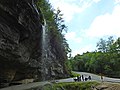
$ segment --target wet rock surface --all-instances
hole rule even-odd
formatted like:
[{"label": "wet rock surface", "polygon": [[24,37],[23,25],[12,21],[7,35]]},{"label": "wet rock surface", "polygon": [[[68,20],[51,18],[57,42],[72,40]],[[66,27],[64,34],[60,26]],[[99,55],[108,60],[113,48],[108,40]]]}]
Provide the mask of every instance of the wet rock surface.
[{"label": "wet rock surface", "polygon": [[[44,23],[44,19],[41,12],[40,13],[40,9],[38,13],[38,11],[36,5],[36,0],[0,0],[0,87],[8,86],[11,82],[18,81],[24,79],[30,79],[32,78],[40,80],[48,80],[50,79],[59,77],[60,78],[65,76],[64,60],[62,59],[67,59],[65,58],[67,57],[57,58],[57,56],[61,57],[57,54],[53,52],[55,52],[55,47],[50,44],[51,39],[50,41],[46,36],[46,39],[45,39],[47,42],[46,50],[47,51],[43,52],[42,36]],[[44,55],[43,57],[43,53],[45,53]]]}]

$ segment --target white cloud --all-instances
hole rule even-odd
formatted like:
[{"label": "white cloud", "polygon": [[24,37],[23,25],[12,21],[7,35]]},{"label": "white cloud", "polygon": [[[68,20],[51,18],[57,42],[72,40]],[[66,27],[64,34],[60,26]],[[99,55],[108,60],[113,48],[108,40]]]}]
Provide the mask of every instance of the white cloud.
[{"label": "white cloud", "polygon": [[65,37],[68,41],[69,40],[73,41],[73,43],[77,43],[77,44],[82,42],[82,38],[81,37],[77,37],[76,33],[74,32],[70,32],[66,34]]},{"label": "white cloud", "polygon": [[81,49],[72,51],[72,57],[73,57],[78,54],[80,54],[80,50]]},{"label": "white cloud", "polygon": [[95,51],[95,47],[92,47],[94,46],[90,44],[90,45],[85,46],[82,48],[80,48],[76,50],[72,51],[72,56],[74,56],[78,54],[83,54],[84,51],[84,53],[88,51],[90,52],[91,51]]},{"label": "white cloud", "polygon": [[86,10],[86,8],[90,7],[94,2],[97,3],[101,0],[49,0],[55,9],[59,7],[62,12],[64,15],[65,21],[67,22],[71,21],[74,15],[78,13],[80,13],[85,10]]},{"label": "white cloud", "polygon": [[[74,14],[82,11],[82,8],[78,8],[80,7],[78,6],[73,3],[70,4],[70,3],[64,0],[59,0],[61,1],[57,0],[51,0],[53,3],[52,3],[54,7],[54,8],[58,8],[58,6],[64,15],[64,19],[65,17],[66,22],[68,22],[72,19]],[[54,2],[54,1],[55,1],[56,2]]]},{"label": "white cloud", "polygon": [[75,32],[70,32],[66,34],[65,37],[67,40],[70,39],[76,38],[75,37]]},{"label": "white cloud", "polygon": [[116,5],[118,6],[115,6],[113,11],[112,14],[107,13],[103,15],[97,16],[92,23],[88,30],[86,30],[86,35],[90,37],[102,37],[107,35],[110,36],[111,35],[119,37],[120,35],[120,24],[119,26],[120,22],[120,5]]},{"label": "white cloud", "polygon": [[94,51],[95,49],[95,47],[91,44],[90,44],[82,48],[81,49],[81,53],[88,51]]},{"label": "white cloud", "polygon": [[93,0],[93,2],[97,3],[101,1],[102,0]]},{"label": "white cloud", "polygon": [[115,2],[115,4],[120,4],[120,0],[114,0]]}]

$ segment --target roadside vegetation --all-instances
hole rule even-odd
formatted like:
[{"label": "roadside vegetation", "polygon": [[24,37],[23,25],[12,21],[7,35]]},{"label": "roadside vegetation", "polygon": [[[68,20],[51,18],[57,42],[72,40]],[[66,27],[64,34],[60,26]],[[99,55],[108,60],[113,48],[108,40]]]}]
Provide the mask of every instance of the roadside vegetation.
[{"label": "roadside vegetation", "polygon": [[70,77],[76,77],[81,75],[72,71],[70,73]]},{"label": "roadside vegetation", "polygon": [[55,83],[51,86],[52,85],[46,85],[42,87],[38,87],[29,89],[27,90],[91,90],[91,87],[94,86],[100,85],[100,83],[96,82],[65,82],[63,83]]},{"label": "roadside vegetation", "polygon": [[110,37],[106,39],[108,40],[101,38],[100,41],[96,44],[98,45],[96,45],[98,49],[92,52],[88,52],[81,54],[83,55],[78,54],[74,57],[71,57],[67,62],[67,64],[69,68],[69,70],[78,71],[88,72],[97,74],[101,74],[100,73],[105,76],[112,77],[120,78],[120,67],[119,69],[120,65],[120,38],[119,38],[116,40],[115,41],[111,35]]},{"label": "roadside vegetation", "polygon": [[54,84],[53,88],[55,88],[52,90],[91,90],[91,86],[95,86],[100,84],[97,82],[63,82],[65,83],[60,83]]}]

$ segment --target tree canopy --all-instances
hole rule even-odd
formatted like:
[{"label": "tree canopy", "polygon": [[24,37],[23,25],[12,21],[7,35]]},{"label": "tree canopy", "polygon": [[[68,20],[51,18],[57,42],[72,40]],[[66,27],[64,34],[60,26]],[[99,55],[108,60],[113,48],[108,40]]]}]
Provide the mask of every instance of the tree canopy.
[{"label": "tree canopy", "polygon": [[68,61],[70,66],[72,70],[80,71],[84,71],[98,74],[101,73],[102,73],[107,76],[120,78],[120,38],[119,38],[115,41],[111,35],[107,40],[106,40],[102,38],[100,40],[97,44],[97,48],[99,49],[93,52],[88,52],[81,54],[83,55],[78,54],[74,57],[70,58]]},{"label": "tree canopy", "polygon": [[48,32],[50,34],[48,34],[51,41],[50,40],[51,45],[55,45],[54,46],[58,52],[55,53],[57,53],[62,52],[64,55],[64,51],[67,55],[68,54],[71,52],[71,49],[70,49],[66,39],[65,38],[63,33],[61,32],[65,31],[66,33],[67,29],[67,25],[66,27],[63,17],[63,14],[62,14],[60,9],[59,8],[56,10],[53,8],[49,2],[49,0],[38,0],[37,7],[38,5],[38,9],[40,9],[40,10],[43,14],[47,24]]}]

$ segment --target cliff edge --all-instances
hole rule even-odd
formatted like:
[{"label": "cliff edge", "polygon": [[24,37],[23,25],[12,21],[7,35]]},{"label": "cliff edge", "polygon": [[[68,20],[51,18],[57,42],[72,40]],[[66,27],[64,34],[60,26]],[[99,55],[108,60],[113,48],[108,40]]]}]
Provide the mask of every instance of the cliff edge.
[{"label": "cliff edge", "polygon": [[[0,87],[10,86],[8,85],[13,82],[18,81],[25,79],[32,79],[41,81],[48,80],[55,78],[62,78],[66,76],[67,76],[67,72],[65,69],[64,63],[66,58],[67,58],[66,53],[65,56],[60,56],[60,53],[55,54],[56,50],[54,46],[50,41],[51,41],[48,37],[49,36],[53,34],[51,33],[50,35],[46,32],[45,36],[48,36],[44,38],[43,32],[45,26],[44,19],[42,14],[39,9],[39,13],[36,4],[36,0],[0,0]],[[58,56],[60,57],[62,58],[58,58]]]}]

